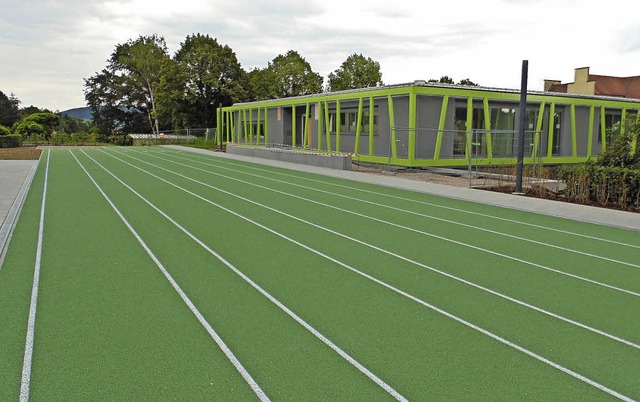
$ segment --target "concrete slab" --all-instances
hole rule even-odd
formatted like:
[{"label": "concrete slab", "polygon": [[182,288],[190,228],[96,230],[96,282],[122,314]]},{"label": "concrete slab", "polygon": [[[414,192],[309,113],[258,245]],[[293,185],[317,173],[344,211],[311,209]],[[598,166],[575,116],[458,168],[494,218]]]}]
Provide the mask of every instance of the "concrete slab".
[{"label": "concrete slab", "polygon": [[2,160],[0,163],[0,267],[1,265],[12,233],[27,192],[36,169],[38,162],[37,160]]},{"label": "concrete slab", "polygon": [[167,147],[209,155],[214,157],[244,161],[318,174],[415,191],[463,200],[476,202],[564,218],[640,231],[640,214],[563,202],[495,192],[472,188],[458,187],[399,178],[391,176],[370,174],[361,172],[331,169],[285,162],[224,153],[179,146],[168,145]]}]

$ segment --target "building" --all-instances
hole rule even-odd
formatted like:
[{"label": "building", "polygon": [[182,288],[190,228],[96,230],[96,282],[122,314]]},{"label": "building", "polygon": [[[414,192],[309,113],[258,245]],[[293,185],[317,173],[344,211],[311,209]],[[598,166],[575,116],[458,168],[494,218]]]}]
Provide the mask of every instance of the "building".
[{"label": "building", "polygon": [[575,69],[575,77],[573,83],[562,84],[560,81],[552,80],[544,80],[544,91],[553,92],[572,94],[609,96],[636,99],[640,99],[640,76],[626,77],[619,77],[590,74],[589,67],[585,67]]},{"label": "building", "polygon": [[[217,133],[223,141],[262,147],[282,146],[324,152],[350,153],[358,161],[411,167],[432,166],[466,166],[470,163],[481,165],[511,164],[516,163],[520,92],[516,90],[450,85],[417,81],[413,83],[236,104],[221,109]],[[561,164],[582,162],[600,153],[611,139],[612,130],[628,119],[636,119],[640,108],[640,99],[531,91],[527,96],[525,139],[525,163]]]}]

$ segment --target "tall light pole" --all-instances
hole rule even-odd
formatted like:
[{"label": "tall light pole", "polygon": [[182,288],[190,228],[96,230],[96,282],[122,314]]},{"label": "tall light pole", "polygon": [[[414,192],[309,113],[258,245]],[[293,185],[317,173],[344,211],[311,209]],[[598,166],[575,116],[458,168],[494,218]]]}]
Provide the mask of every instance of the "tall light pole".
[{"label": "tall light pole", "polygon": [[518,135],[517,160],[515,194],[522,194],[522,190],[524,149],[526,118],[526,102],[528,78],[528,60],[523,60],[522,64],[521,85],[520,102],[519,109],[520,117]]}]

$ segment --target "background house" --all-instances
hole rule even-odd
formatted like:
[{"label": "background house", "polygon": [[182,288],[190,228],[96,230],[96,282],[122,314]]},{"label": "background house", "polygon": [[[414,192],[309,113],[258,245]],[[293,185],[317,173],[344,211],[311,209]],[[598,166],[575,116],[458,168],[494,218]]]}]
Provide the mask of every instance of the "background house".
[{"label": "background house", "polygon": [[556,80],[544,80],[544,91],[561,93],[585,95],[597,95],[618,97],[640,99],[640,76],[624,77],[619,77],[589,74],[589,67],[575,68],[575,77],[573,83],[562,83]]}]

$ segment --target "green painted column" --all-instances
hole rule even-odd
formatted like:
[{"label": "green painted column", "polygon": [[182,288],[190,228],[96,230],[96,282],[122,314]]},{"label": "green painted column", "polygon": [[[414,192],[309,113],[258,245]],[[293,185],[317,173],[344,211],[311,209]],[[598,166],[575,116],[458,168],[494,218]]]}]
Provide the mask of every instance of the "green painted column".
[{"label": "green painted column", "polygon": [[436,140],[435,150],[434,153],[433,160],[436,161],[440,159],[441,148],[442,146],[442,142],[446,120],[447,111],[448,107],[449,95],[444,95],[441,109]]},{"label": "green painted column", "polygon": [[467,145],[465,151],[467,163],[471,160],[472,156],[472,144],[473,138],[472,140],[473,120],[473,97],[467,97],[467,108],[466,123]]},{"label": "green painted column", "polygon": [[606,109],[604,106],[600,106],[600,124],[601,146],[601,152],[604,152],[606,149],[606,129],[605,125],[606,117]]},{"label": "green painted column", "polygon": [[375,109],[374,102],[374,98],[370,96],[369,101],[369,152],[369,156],[374,156],[374,115]]},{"label": "green painted column", "polygon": [[484,127],[486,131],[487,155],[490,162],[493,157],[492,148],[492,136],[490,131],[491,129],[491,119],[488,101],[488,97],[483,97]]},{"label": "green painted column", "polygon": [[552,102],[550,105],[549,123],[548,132],[548,140],[547,157],[551,159],[553,152],[553,140],[554,134],[555,118],[554,113],[555,115],[555,103]]},{"label": "green painted column", "polygon": [[409,113],[408,142],[408,160],[409,166],[413,166],[414,164],[416,152],[416,131],[417,109],[417,95],[415,91],[415,87],[411,87],[409,98]]},{"label": "green painted column", "polygon": [[354,154],[359,154],[359,150],[360,138],[362,128],[363,108],[363,99],[361,96],[359,100],[357,119],[355,142],[354,149]]},{"label": "green painted column", "polygon": [[308,150],[309,146],[309,137],[308,133],[309,125],[309,121],[310,103],[306,104],[303,132],[303,148]]},{"label": "green painted column", "polygon": [[324,110],[325,116],[325,130],[327,146],[327,151],[330,152],[332,151],[331,136],[331,131],[329,113],[329,108],[328,103],[329,102],[325,101],[325,106]]},{"label": "green painted column", "polygon": [[264,118],[264,128],[265,142],[265,146],[268,146],[269,142],[269,122],[268,118],[269,114],[268,111],[268,107],[265,107]]},{"label": "green painted column", "polygon": [[394,160],[394,162],[397,158],[396,137],[394,110],[392,95],[388,95],[388,108],[389,112],[390,134],[390,141],[391,155],[388,156]]},{"label": "green painted column", "polygon": [[318,150],[322,150],[323,142],[323,132],[322,128],[323,118],[322,101],[318,101],[315,107],[315,114],[317,121],[317,133],[318,139],[317,148]]},{"label": "green painted column", "polygon": [[338,154],[340,151],[340,142],[341,126],[340,105],[340,101],[336,99],[336,140],[335,144],[336,148],[335,150]]},{"label": "green painted column", "polygon": [[296,106],[292,104],[292,140],[292,148],[295,148],[296,146]]},{"label": "green painted column", "polygon": [[593,140],[594,130],[595,110],[595,106],[592,105],[590,106],[589,115],[588,137],[587,156],[590,159],[593,155]]},{"label": "green painted column", "polygon": [[576,111],[575,104],[570,105],[571,128],[572,150],[572,157],[575,158],[577,157],[577,134],[576,115]]},{"label": "green painted column", "polygon": [[546,105],[546,102],[542,101],[540,105],[538,116],[536,124],[536,130],[534,143],[534,147],[532,157],[539,157],[539,150],[542,130],[544,118],[544,113]]}]

